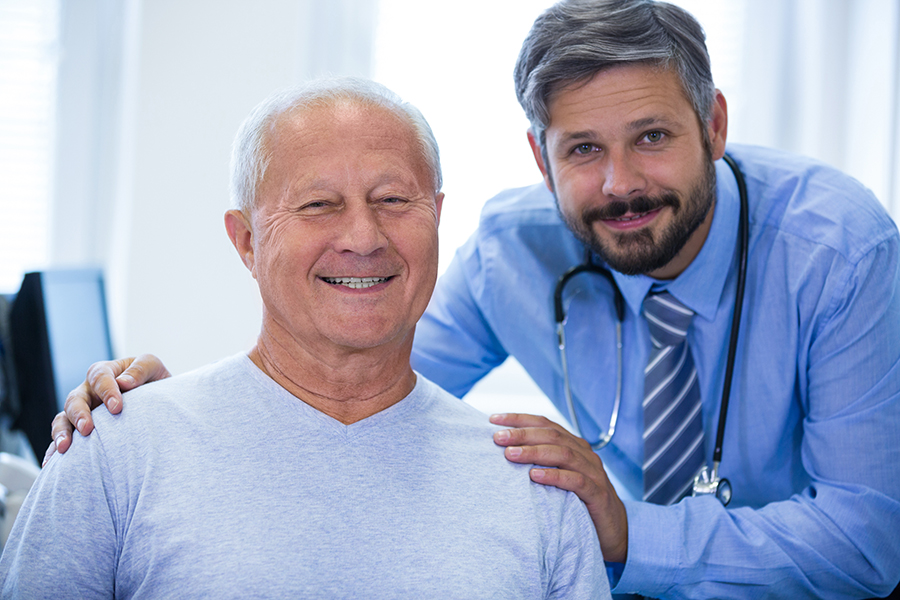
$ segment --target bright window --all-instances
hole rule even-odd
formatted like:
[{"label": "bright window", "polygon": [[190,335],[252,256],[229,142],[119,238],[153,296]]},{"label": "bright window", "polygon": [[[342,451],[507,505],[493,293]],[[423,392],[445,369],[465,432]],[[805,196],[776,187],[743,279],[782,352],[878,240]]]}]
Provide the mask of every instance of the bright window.
[{"label": "bright window", "polygon": [[46,266],[48,255],[49,207],[53,187],[54,121],[58,51],[58,0],[0,0],[0,293],[17,291],[23,272]]}]

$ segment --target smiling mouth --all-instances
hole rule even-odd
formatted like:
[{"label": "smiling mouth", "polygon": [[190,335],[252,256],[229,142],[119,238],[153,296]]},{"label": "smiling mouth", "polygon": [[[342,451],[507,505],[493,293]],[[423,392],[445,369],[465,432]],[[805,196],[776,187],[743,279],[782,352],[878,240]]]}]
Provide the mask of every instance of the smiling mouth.
[{"label": "smiling mouth", "polygon": [[338,277],[334,278],[326,277],[321,278],[326,282],[333,285],[340,285],[348,287],[352,289],[365,289],[388,281],[392,277]]}]

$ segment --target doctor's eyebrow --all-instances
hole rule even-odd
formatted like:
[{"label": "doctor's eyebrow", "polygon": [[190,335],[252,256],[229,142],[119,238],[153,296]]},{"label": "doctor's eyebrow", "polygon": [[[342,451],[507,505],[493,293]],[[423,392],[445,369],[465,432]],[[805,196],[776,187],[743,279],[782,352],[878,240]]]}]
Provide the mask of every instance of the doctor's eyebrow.
[{"label": "doctor's eyebrow", "polygon": [[663,117],[655,116],[657,117],[648,117],[632,121],[626,124],[626,129],[630,131],[635,131],[653,127],[671,128],[679,125],[679,122]]},{"label": "doctor's eyebrow", "polygon": [[[669,129],[679,127],[681,122],[659,116],[652,116],[639,119],[626,123],[624,129],[629,132],[634,132],[656,127]],[[592,130],[580,130],[564,133],[559,139],[559,144],[564,145],[583,140],[592,141],[597,137],[597,133]]]}]

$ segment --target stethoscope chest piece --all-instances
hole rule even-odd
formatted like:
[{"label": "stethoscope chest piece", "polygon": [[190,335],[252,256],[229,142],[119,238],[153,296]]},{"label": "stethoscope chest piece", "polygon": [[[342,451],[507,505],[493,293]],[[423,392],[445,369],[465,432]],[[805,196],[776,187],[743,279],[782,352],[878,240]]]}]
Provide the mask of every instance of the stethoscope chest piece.
[{"label": "stethoscope chest piece", "polygon": [[728,505],[732,497],[732,490],[731,485],[728,479],[718,477],[716,465],[711,471],[708,466],[704,466],[698,475],[694,478],[692,496],[714,495],[724,506]]}]

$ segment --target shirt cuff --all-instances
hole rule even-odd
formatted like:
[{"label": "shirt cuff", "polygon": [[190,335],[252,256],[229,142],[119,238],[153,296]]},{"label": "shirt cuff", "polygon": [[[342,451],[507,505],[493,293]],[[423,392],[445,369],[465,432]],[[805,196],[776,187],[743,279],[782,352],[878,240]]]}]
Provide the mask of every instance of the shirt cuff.
[{"label": "shirt cuff", "polygon": [[625,565],[623,563],[611,562],[605,561],[605,565],[609,582],[610,589],[613,589],[617,584],[622,574]]},{"label": "shirt cuff", "polygon": [[[625,501],[628,523],[628,552],[626,564],[612,590],[613,593],[636,593],[647,596],[658,597],[662,596],[676,584],[682,551],[685,541],[683,533],[684,512],[683,507],[677,505],[666,507],[638,501]],[[608,564],[607,574],[616,573]],[[614,582],[610,579],[611,587]]]}]

